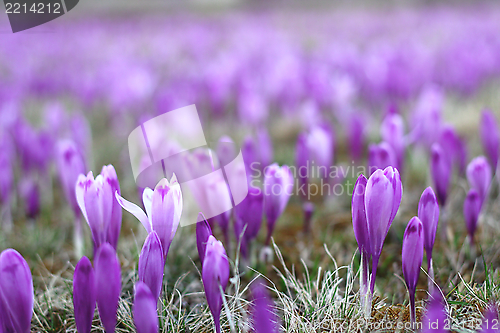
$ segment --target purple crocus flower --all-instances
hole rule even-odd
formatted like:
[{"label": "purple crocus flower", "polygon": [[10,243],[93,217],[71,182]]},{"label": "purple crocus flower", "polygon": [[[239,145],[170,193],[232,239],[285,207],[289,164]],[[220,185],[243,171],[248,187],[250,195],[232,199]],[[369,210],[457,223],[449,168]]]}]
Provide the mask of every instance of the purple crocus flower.
[{"label": "purple crocus flower", "polygon": [[75,267],[73,282],[73,301],[75,317],[75,321],[78,331],[82,333],[88,333],[91,331],[96,303],[96,291],[94,270],[93,269],[90,261],[87,257],[83,256]]},{"label": "purple crocus flower", "polygon": [[334,150],[334,134],[332,128],[327,124],[323,124],[312,127],[307,134],[306,143],[309,153],[309,162],[317,168],[319,174],[318,176],[324,179],[328,176],[329,169],[333,162]]},{"label": "purple crocus flower", "polygon": [[446,203],[451,174],[451,164],[449,159],[446,155],[442,148],[439,144],[436,143],[431,146],[431,165],[430,169],[432,178],[436,189],[436,193],[438,201],[443,207]]},{"label": "purple crocus flower", "polygon": [[444,333],[449,331],[446,328],[448,321],[447,313],[443,303],[443,298],[439,291],[436,289],[431,295],[424,315],[422,321],[422,333]]},{"label": "purple crocus flower", "polygon": [[260,127],[256,133],[256,142],[258,147],[259,159],[262,165],[262,169],[271,164],[273,160],[273,150],[271,137],[265,127]]},{"label": "purple crocus flower", "polygon": [[201,263],[203,264],[204,259],[206,250],[206,246],[209,236],[213,235],[211,228],[208,222],[204,217],[202,213],[199,213],[198,220],[202,220],[196,224],[196,229],[197,249]]},{"label": "purple crocus flower", "polygon": [[158,300],[160,296],[163,282],[164,264],[165,264],[162,246],[159,237],[155,231],[151,231],[146,239],[139,257],[138,270],[139,280],[143,282],[147,285],[155,299]]},{"label": "purple crocus flower", "polygon": [[484,110],[482,114],[480,125],[480,135],[483,148],[487,155],[493,167],[494,172],[496,172],[499,154],[500,140],[500,130],[496,121],[494,114],[489,110]]},{"label": "purple crocus flower", "polygon": [[121,281],[120,264],[114,248],[108,243],[104,243],[98,250],[95,262],[95,275],[96,297],[100,318],[106,332],[114,332],[117,320],[116,316],[121,292]]},{"label": "purple crocus flower", "polygon": [[422,223],[424,231],[424,248],[427,256],[427,260],[429,279],[429,290],[432,290],[434,274],[432,263],[432,253],[436,235],[440,212],[438,203],[434,192],[430,186],[424,190],[421,196],[418,207],[418,217]]},{"label": "purple crocus flower", "polygon": [[77,181],[75,193],[78,204],[91,230],[94,244],[94,251],[98,250],[101,244],[108,242],[116,249],[118,239],[121,226],[121,212],[114,195],[115,192],[119,193],[120,191],[116,174],[113,166],[109,165],[103,167],[101,173],[94,179],[92,171],[85,176],[80,174]]},{"label": "purple crocus flower", "polygon": [[459,173],[461,174],[465,173],[467,154],[465,143],[462,140],[458,135],[455,130],[451,125],[444,125],[441,132],[439,143],[444,151],[448,153],[446,156],[450,158],[450,163],[454,164],[458,169]]},{"label": "purple crocus flower", "polygon": [[466,171],[467,179],[471,188],[476,190],[480,197],[482,204],[486,200],[489,191],[489,187],[492,179],[492,173],[491,168],[487,160],[484,156],[480,156],[473,159],[469,164]]},{"label": "purple crocus flower", "polygon": [[368,228],[368,232],[370,239],[370,250],[372,257],[372,267],[370,291],[373,294],[378,263],[386,236],[400,206],[403,191],[400,176],[398,170],[392,167],[388,167],[383,170],[379,169],[372,174],[367,182],[365,193],[365,206]]},{"label": "purple crocus flower", "polygon": [[463,212],[467,230],[469,235],[471,244],[475,243],[474,242],[474,234],[477,227],[477,224],[481,209],[482,204],[482,200],[480,195],[477,190],[471,189],[467,194],[464,203]]},{"label": "purple crocus flower", "polygon": [[16,250],[10,249],[6,249],[0,255],[0,332],[7,332],[26,333],[30,332],[34,298],[32,277],[30,269],[26,261]]},{"label": "purple crocus flower", "polygon": [[264,179],[264,209],[267,220],[268,233],[266,241],[268,245],[277,220],[282,214],[292,194],[293,184],[294,180],[291,172],[288,166],[284,165],[280,168],[277,163],[275,163],[266,168]]},{"label": "purple crocus flower", "polygon": [[488,307],[485,312],[481,327],[480,333],[498,333],[500,330],[498,327],[498,311],[496,305],[493,303],[488,305]]},{"label": "purple crocus flower", "polygon": [[396,155],[393,149],[389,144],[385,142],[381,142],[380,144],[370,144],[368,150],[368,168],[370,175],[378,169],[384,169],[389,166],[393,166],[394,167],[397,163]]},{"label": "purple crocus flower", "polygon": [[31,219],[35,219],[38,215],[40,211],[40,198],[39,187],[33,178],[28,176],[28,177],[23,178],[19,185],[19,192],[24,202],[25,206],[26,215]]},{"label": "purple crocus flower", "polygon": [[273,309],[273,304],[269,297],[264,281],[261,278],[254,283],[252,287],[253,305],[252,315],[253,323],[253,333],[275,333],[279,332],[278,318]]},{"label": "purple crocus flower", "polygon": [[[241,240],[241,245],[240,249],[244,257],[246,258],[248,254],[248,248],[250,241],[257,237],[262,223],[264,204],[264,195],[261,189],[249,185],[247,197],[235,207],[235,217],[234,230],[237,241]],[[244,229],[244,234],[242,234]]]},{"label": "purple crocus flower", "polygon": [[389,144],[392,148],[395,154],[396,159],[394,165],[398,170],[402,170],[404,166],[405,143],[404,132],[405,131],[404,126],[403,118],[398,114],[388,114],[384,120],[381,126],[381,136],[383,140]]},{"label": "purple crocus flower", "polygon": [[77,216],[79,213],[79,207],[76,199],[75,190],[76,183],[79,175],[84,173],[85,169],[85,164],[82,155],[75,145],[75,143],[69,140],[63,140],[58,143],[57,146],[56,160],[57,164],[59,178],[67,201]]},{"label": "purple crocus flower", "polygon": [[137,205],[126,200],[116,193],[116,198],[121,206],[136,217],[142,224],[148,233],[154,230],[160,239],[164,255],[164,259],[166,259],[169,248],[179,224],[183,206],[183,202],[182,198],[181,189],[176,177],[174,173],[170,181],[164,178],[157,183],[154,191],[147,187],[143,193],[143,203],[147,214]]},{"label": "purple crocus flower", "polygon": [[214,320],[215,329],[217,333],[221,333],[220,318],[221,307],[223,303],[221,291],[224,291],[227,285],[229,279],[230,269],[225,249],[222,243],[210,235],[206,245],[206,250],[202,270],[202,278],[205,291],[206,299]]},{"label": "purple crocus flower", "polygon": [[408,290],[410,299],[410,315],[412,324],[415,324],[416,320],[415,307],[415,294],[423,258],[424,248],[424,229],[422,223],[418,217],[413,217],[409,222],[407,226],[403,237],[402,254],[402,267],[403,273]]},{"label": "purple crocus flower", "polygon": [[146,284],[140,281],[138,281],[135,286],[135,294],[133,308],[133,314],[134,322],[136,329],[138,333],[156,333],[159,331],[158,322],[158,318],[156,306],[157,306],[157,300],[151,292]]},{"label": "purple crocus flower", "polygon": [[263,166],[260,163],[258,156],[256,144],[251,136],[247,136],[243,141],[241,150],[248,176],[250,178],[259,170],[263,170]]},{"label": "purple crocus flower", "polygon": [[349,150],[351,157],[354,161],[358,161],[361,157],[363,152],[365,133],[365,126],[364,117],[360,114],[353,114],[350,119],[350,123],[348,127]]}]

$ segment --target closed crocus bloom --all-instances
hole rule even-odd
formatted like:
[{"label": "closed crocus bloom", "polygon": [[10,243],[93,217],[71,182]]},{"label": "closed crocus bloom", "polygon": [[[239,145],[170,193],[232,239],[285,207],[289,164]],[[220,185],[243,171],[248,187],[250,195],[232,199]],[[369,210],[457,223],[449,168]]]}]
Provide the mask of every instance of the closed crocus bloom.
[{"label": "closed crocus bloom", "polygon": [[271,164],[273,160],[273,150],[271,137],[270,137],[268,132],[265,127],[260,127],[256,133],[256,142],[259,148],[259,159],[262,165],[262,169]]},{"label": "closed crocus bloom", "polygon": [[24,201],[26,214],[29,218],[33,219],[37,217],[40,211],[40,198],[39,187],[33,178],[29,177],[25,177],[20,183],[19,188],[20,195]]},{"label": "closed crocus bloom", "polygon": [[351,157],[354,161],[358,161],[362,157],[365,135],[365,126],[364,117],[360,114],[353,114],[350,119],[350,123],[348,129],[349,146],[349,150]]},{"label": "closed crocus bloom", "polygon": [[306,142],[309,153],[309,160],[317,169],[319,173],[318,177],[325,178],[328,176],[328,171],[333,162],[334,146],[334,137],[332,128],[327,124],[323,124],[315,126],[309,130],[306,138]]},{"label": "closed crocus bloom", "polygon": [[58,143],[57,148],[56,159],[59,177],[66,199],[76,214],[79,214],[79,207],[76,199],[75,190],[75,186],[79,175],[85,172],[85,164],[82,155],[77,148],[74,142],[67,140],[63,140]]},{"label": "closed crocus bloom", "polygon": [[445,153],[442,148],[439,144],[433,144],[431,150],[431,165],[430,169],[432,178],[436,189],[436,195],[439,203],[443,206],[445,205],[447,199],[448,189],[450,181],[452,167],[449,158],[447,158]]},{"label": "closed crocus bloom", "polygon": [[95,275],[90,260],[84,256],[80,260],[75,268],[73,283],[73,301],[75,317],[75,322],[79,333],[89,333],[91,330],[94,314],[96,302],[96,298]]},{"label": "closed crocus bloom", "polygon": [[158,300],[161,293],[164,269],[164,259],[162,246],[156,231],[151,231],[146,239],[139,257],[138,270],[139,280],[143,282],[147,285],[155,299]]},{"label": "closed crocus bloom", "polygon": [[[122,216],[122,211],[121,207],[116,199],[113,195],[110,221],[107,233],[107,240],[116,250],[118,242],[120,232],[121,228]],[[121,194],[120,187],[115,169],[112,165],[108,165],[102,167],[101,174],[105,180],[109,185],[113,194],[116,193]]]},{"label": "closed crocus bloom", "polygon": [[496,171],[498,160],[500,144],[500,130],[496,121],[494,114],[488,110],[484,110],[482,114],[480,125],[480,135],[483,148],[487,155],[493,167],[493,170]]},{"label": "closed crocus bloom", "polygon": [[498,322],[498,311],[496,305],[493,303],[488,305],[488,307],[485,312],[481,327],[480,333],[498,333],[500,330]]},{"label": "closed crocus bloom", "polygon": [[489,187],[492,179],[492,173],[491,168],[486,158],[482,156],[473,159],[469,164],[466,171],[467,179],[471,188],[475,189],[481,197],[482,204],[486,199],[489,191]]},{"label": "closed crocus bloom", "polygon": [[106,332],[114,332],[117,320],[116,317],[121,290],[121,281],[120,264],[114,248],[109,243],[105,243],[98,250],[95,262],[95,273],[96,297],[100,318]]},{"label": "closed crocus bloom", "polygon": [[135,216],[142,224],[149,234],[153,229],[158,235],[163,249],[164,257],[166,259],[169,248],[179,224],[183,206],[181,188],[174,173],[170,181],[165,178],[159,181],[154,190],[146,188],[143,193],[143,202],[146,213],[138,206],[124,199],[117,192],[115,194],[119,204],[126,210]]},{"label": "closed crocus bloom", "polygon": [[258,156],[257,148],[255,142],[251,136],[247,136],[244,140],[242,144],[242,154],[244,161],[245,166],[250,177],[258,170],[262,170],[263,166],[260,163]]},{"label": "closed crocus bloom", "polygon": [[110,184],[106,181],[102,175],[99,175],[94,179],[92,172],[88,172],[87,176],[81,175],[78,178],[76,186],[76,196],[78,204],[90,228],[94,244],[94,253],[98,250],[101,244],[107,242],[107,236],[110,223],[114,198]]},{"label": "closed crocus bloom", "polygon": [[275,163],[266,168],[264,179],[264,209],[267,219],[268,234],[266,243],[268,245],[277,220],[282,214],[292,194],[294,180],[291,171],[287,165],[280,167]]},{"label": "closed crocus bloom", "polygon": [[474,241],[474,234],[477,227],[477,224],[481,209],[482,202],[481,197],[475,189],[471,189],[467,194],[464,203],[463,212],[467,230],[472,244]]},{"label": "closed crocus bloom", "polygon": [[424,246],[424,232],[422,223],[418,217],[413,217],[409,222],[407,226],[403,237],[402,254],[402,267],[403,273],[408,290],[410,299],[411,321],[414,324],[416,320],[415,311],[415,292],[418,281],[423,258]]},{"label": "closed crocus bloom", "polygon": [[365,208],[370,239],[370,250],[372,257],[372,275],[370,289],[373,294],[377,267],[384,241],[390,227],[399,208],[402,196],[402,186],[398,170],[388,166],[385,170],[378,169],[369,178],[366,186],[365,195]]},{"label": "closed crocus bloom", "polygon": [[202,275],[203,284],[208,305],[213,316],[215,328],[217,333],[221,333],[220,320],[220,313],[223,302],[221,292],[221,286],[223,291],[225,290],[229,279],[230,269],[226,253],[223,244],[211,235],[207,241],[205,257],[203,262]]},{"label": "closed crocus bloom", "polygon": [[211,228],[208,222],[204,217],[202,213],[199,213],[199,215],[198,220],[202,220],[196,224],[196,232],[197,248],[200,260],[203,265],[206,249],[207,244],[209,236],[213,235]]},{"label": "closed crocus bloom", "polygon": [[253,332],[258,333],[275,333],[279,332],[278,318],[274,312],[272,301],[269,298],[265,283],[261,278],[254,283],[252,287],[253,305],[252,315],[253,323]]},{"label": "closed crocus bloom", "polygon": [[[241,241],[240,249],[242,254],[246,258],[248,254],[248,248],[250,241],[257,237],[262,223],[264,203],[264,195],[261,189],[249,185],[247,197],[235,207],[235,217],[234,230],[237,241]],[[244,230],[244,234],[242,234]]]},{"label": "closed crocus bloom", "polygon": [[436,289],[429,298],[429,302],[422,320],[422,333],[444,333],[449,331],[445,328],[450,325],[449,324],[446,310],[443,303],[443,299],[441,294]]},{"label": "closed crocus bloom", "polygon": [[6,332],[26,333],[30,332],[34,298],[32,277],[29,266],[22,256],[16,251],[12,249],[6,249],[0,255],[0,332]]},{"label": "closed crocus bloom", "polygon": [[134,323],[136,327],[137,333],[155,333],[159,331],[158,324],[158,318],[156,306],[157,306],[157,301],[145,283],[138,281],[135,286],[135,294],[133,308],[133,313]]},{"label": "closed crocus bloom", "polygon": [[434,192],[431,187],[427,187],[424,191],[421,196],[418,207],[418,216],[423,225],[424,233],[424,248],[427,255],[428,268],[429,274],[432,279],[434,275],[430,273],[432,271],[432,253],[436,235],[440,212],[438,203]]},{"label": "closed crocus bloom", "polygon": [[460,174],[462,174],[465,172],[467,156],[466,148],[465,144],[458,135],[453,127],[449,125],[444,125],[440,136],[439,143],[444,151],[447,152],[447,156],[449,156],[451,162],[457,167]]},{"label": "closed crocus bloom", "polygon": [[401,170],[404,166],[405,140],[404,135],[404,125],[403,118],[398,114],[388,114],[384,120],[381,127],[381,135],[382,139],[386,142],[392,147],[396,157],[396,164],[393,166]]},{"label": "closed crocus bloom", "polygon": [[394,166],[397,164],[396,155],[393,149],[389,144],[385,142],[381,142],[380,144],[370,144],[368,150],[368,164],[370,175],[378,169],[384,169],[389,166]]}]

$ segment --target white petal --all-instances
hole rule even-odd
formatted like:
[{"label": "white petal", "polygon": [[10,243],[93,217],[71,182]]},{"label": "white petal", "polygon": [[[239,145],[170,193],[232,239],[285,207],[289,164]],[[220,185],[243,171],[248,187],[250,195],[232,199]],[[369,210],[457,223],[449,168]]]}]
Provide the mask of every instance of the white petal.
[{"label": "white petal", "polygon": [[122,207],[124,209],[135,216],[143,225],[149,234],[152,230],[151,224],[148,218],[142,209],[137,205],[133,203],[126,200],[119,195],[117,191],[116,190],[115,195],[115,196],[118,202]]},{"label": "white petal", "polygon": [[150,225],[152,225],[152,204],[153,190],[152,190],[148,187],[146,187],[143,192],[143,198],[142,196],[144,206],[149,220]]},{"label": "white petal", "polygon": [[[77,203],[81,210],[83,215],[87,222],[88,224],[88,219],[85,207],[84,197],[86,186],[87,181],[87,177],[83,174],[80,174],[77,179],[77,181],[75,187],[75,192]],[[89,175],[93,177],[90,171]]]}]

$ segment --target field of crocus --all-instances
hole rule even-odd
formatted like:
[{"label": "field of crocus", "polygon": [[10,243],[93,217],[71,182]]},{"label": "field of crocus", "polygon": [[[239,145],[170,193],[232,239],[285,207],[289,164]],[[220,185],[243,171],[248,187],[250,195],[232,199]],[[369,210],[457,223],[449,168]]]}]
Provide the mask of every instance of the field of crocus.
[{"label": "field of crocus", "polygon": [[[0,332],[257,332],[499,332],[500,276],[500,177],[497,173],[500,144],[500,6],[491,1],[469,5],[356,9],[340,7],[321,10],[215,11],[171,14],[151,13],[76,18],[63,24],[55,21],[48,32],[4,34],[0,42]],[[193,121],[168,122],[148,133],[149,124],[190,112],[195,104],[200,127]],[[163,171],[159,177],[138,178],[136,173],[157,166]],[[202,128],[206,144],[194,146],[187,140]],[[144,149],[137,154],[133,133],[144,133]],[[168,157],[156,159],[158,151]]]}]

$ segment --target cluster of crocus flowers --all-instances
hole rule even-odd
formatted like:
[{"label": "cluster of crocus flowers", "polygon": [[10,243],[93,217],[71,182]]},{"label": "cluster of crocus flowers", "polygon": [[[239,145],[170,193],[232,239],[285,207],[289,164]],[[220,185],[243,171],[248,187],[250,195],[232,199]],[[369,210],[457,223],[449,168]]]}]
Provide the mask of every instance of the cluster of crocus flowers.
[{"label": "cluster of crocus flowers", "polygon": [[[386,236],[400,206],[403,190],[400,177],[398,170],[392,167],[388,167],[384,170],[378,169],[372,174],[368,180],[363,174],[359,176],[354,188],[352,203],[352,212],[354,232],[362,258],[361,263],[361,295],[367,316],[371,306],[371,295],[373,295],[378,264],[382,249]],[[368,267],[371,258],[372,263],[371,276],[368,275]]]},{"label": "cluster of crocus flowers", "polygon": [[16,251],[12,249],[6,249],[0,255],[0,332],[5,332],[26,333],[30,332],[34,300],[32,276],[29,266],[23,257]]},{"label": "cluster of crocus flowers", "polygon": [[112,165],[103,166],[101,173],[94,179],[93,173],[89,172],[87,176],[80,174],[76,183],[76,188],[75,192],[78,205],[90,228],[94,245],[94,253],[96,253],[102,244],[109,243],[116,250],[121,227],[122,213],[121,209],[115,197],[115,193],[120,193],[120,189],[116,171]]},{"label": "cluster of crocus flowers", "polygon": [[73,283],[73,301],[76,325],[80,333],[90,333],[92,326],[92,322],[94,315],[95,306],[97,301],[98,310],[102,324],[106,332],[114,332],[117,321],[117,313],[121,290],[121,273],[119,260],[114,249],[109,243],[105,243],[98,249],[93,268],[89,259],[85,256],[81,258],[75,269]]}]

